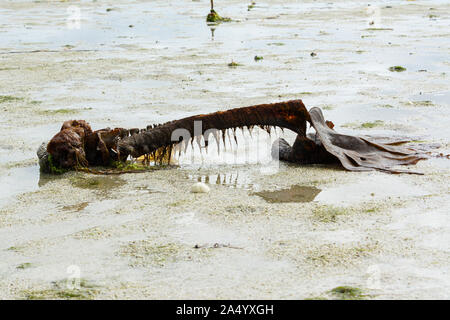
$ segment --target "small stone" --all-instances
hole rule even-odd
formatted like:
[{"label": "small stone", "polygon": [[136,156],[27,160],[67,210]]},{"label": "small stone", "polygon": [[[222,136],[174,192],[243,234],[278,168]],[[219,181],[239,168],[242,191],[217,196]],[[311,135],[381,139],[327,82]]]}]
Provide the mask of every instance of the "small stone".
[{"label": "small stone", "polygon": [[207,193],[211,190],[210,189],[205,183],[199,182],[197,183],[195,183],[191,188],[191,192],[194,193]]}]

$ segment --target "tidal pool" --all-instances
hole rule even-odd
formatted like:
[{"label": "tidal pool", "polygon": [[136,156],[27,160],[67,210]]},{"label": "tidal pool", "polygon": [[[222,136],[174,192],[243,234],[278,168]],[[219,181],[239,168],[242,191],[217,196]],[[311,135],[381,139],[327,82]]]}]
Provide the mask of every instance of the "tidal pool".
[{"label": "tidal pool", "polygon": [[310,202],[314,200],[316,196],[320,193],[320,189],[314,187],[306,186],[293,185],[289,189],[285,189],[273,191],[262,191],[253,194],[261,197],[265,200],[269,202],[275,203],[292,202]]}]

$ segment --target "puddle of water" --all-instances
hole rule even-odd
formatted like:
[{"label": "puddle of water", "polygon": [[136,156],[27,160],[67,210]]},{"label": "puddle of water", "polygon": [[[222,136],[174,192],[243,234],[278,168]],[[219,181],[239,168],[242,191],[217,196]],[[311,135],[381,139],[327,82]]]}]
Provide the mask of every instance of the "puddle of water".
[{"label": "puddle of water", "polygon": [[422,102],[429,101],[433,103],[433,104],[440,105],[450,105],[450,91],[446,91],[448,92],[425,93],[413,96],[412,99],[414,101],[424,101]]},{"label": "puddle of water", "polygon": [[251,195],[257,195],[261,197],[268,202],[274,203],[293,202],[310,202],[314,200],[317,195],[322,191],[316,187],[295,185],[290,187],[292,188],[273,191],[266,191],[256,192]]},{"label": "puddle of water", "polygon": [[338,127],[342,127],[349,123],[358,123],[370,122],[378,120],[387,119],[391,122],[395,122],[403,120],[405,117],[405,111],[394,108],[384,108],[376,107],[372,104],[352,104],[354,105],[345,106],[345,112],[343,112],[342,108],[330,110],[326,110],[325,113],[327,119],[331,119]]},{"label": "puddle of water", "polygon": [[32,192],[39,189],[38,181],[39,183],[39,167],[36,165],[27,167],[17,168],[10,169],[6,175],[0,176],[0,184],[2,187],[2,191],[0,194],[0,207],[1,207],[14,197],[20,194],[28,192]]},{"label": "puddle of water", "polygon": [[71,184],[75,187],[84,189],[88,189],[102,192],[102,191],[106,192],[121,186],[127,182],[119,177],[104,176],[82,175],[77,175],[70,178]]},{"label": "puddle of water", "polygon": [[[448,58],[445,54],[433,52],[428,52],[425,54],[407,54],[399,52],[394,58],[384,58],[382,61],[383,65],[388,64],[388,67],[395,66],[400,66],[405,67],[407,70],[406,76],[410,73],[415,73],[422,70],[426,70],[428,72],[438,72],[446,69],[443,63]],[[391,72],[386,69],[384,73],[392,76],[396,74],[395,72]],[[401,76],[402,72],[397,75]]]},{"label": "puddle of water", "polygon": [[[74,45],[76,49],[109,48],[122,44],[131,44],[140,43],[141,47],[154,46],[156,40],[164,40],[164,43],[182,42],[186,46],[193,45],[192,37],[199,38],[198,31],[199,26],[208,29],[204,21],[191,16],[186,17],[182,9],[178,10],[173,6],[161,2],[157,5],[149,7],[147,3],[135,3],[131,5],[116,4],[113,10],[107,13],[104,5],[85,3],[78,6],[80,19],[80,27],[68,25],[68,20],[71,15],[67,6],[56,6],[42,13],[37,13],[30,10],[22,9],[22,15],[28,22],[25,29],[21,23],[19,27],[11,23],[12,27],[0,42],[3,46],[12,45],[17,49],[30,49],[38,43],[45,43],[48,50],[59,49],[69,44]],[[17,44],[17,39],[21,39],[19,47]],[[42,21],[42,16],[47,17]]]},{"label": "puddle of water", "polygon": [[388,201],[391,199],[419,196],[430,194],[430,192],[422,187],[414,184],[399,176],[389,175],[381,175],[373,174],[366,178],[366,179],[349,184],[340,184],[339,186],[327,188],[318,196],[316,200],[321,203],[335,205],[346,206],[365,201],[375,200],[380,201]]},{"label": "puddle of water", "polygon": [[15,148],[11,145],[0,145],[0,163],[5,163],[11,160],[11,151],[15,150],[13,149]]}]

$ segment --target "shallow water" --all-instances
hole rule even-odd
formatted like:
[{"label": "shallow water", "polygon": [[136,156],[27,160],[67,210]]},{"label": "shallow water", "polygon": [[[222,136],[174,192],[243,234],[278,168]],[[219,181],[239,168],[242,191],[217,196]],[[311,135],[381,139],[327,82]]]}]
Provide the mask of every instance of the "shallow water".
[{"label": "shallow water", "polygon": [[268,202],[276,203],[289,202],[310,202],[314,200],[317,195],[322,191],[314,187],[306,186],[301,186],[295,185],[290,187],[292,188],[273,191],[263,191],[255,193],[254,194],[259,196]]},{"label": "shallow water", "polygon": [[40,171],[37,165],[30,166],[21,168],[16,168],[8,170],[7,174],[0,176],[0,184],[2,187],[2,191],[0,197],[0,206],[10,200],[14,199],[16,195],[23,193],[36,191],[39,187],[38,184],[39,178],[39,174],[35,173]]},{"label": "shallow water", "polygon": [[[449,1],[374,1],[369,4],[356,1],[280,1],[260,2],[248,12],[246,2],[231,0],[217,6],[217,12],[236,21],[209,27],[204,20],[209,9],[205,1],[180,1],[176,5],[166,1],[94,1],[66,2],[0,1],[0,96],[12,96],[0,105],[0,239],[0,286],[1,298],[23,298],[29,290],[42,290],[67,277],[68,266],[79,266],[82,277],[101,285],[97,298],[306,298],[325,295],[330,289],[344,284],[360,287],[373,298],[448,298],[448,239],[449,161],[438,157],[425,161],[410,169],[425,172],[424,176],[389,175],[381,173],[348,173],[336,167],[292,165],[271,161],[270,146],[279,135],[292,142],[296,136],[286,131],[269,136],[258,128],[252,135],[238,131],[238,144],[232,143],[200,151],[195,143],[173,169],[107,178],[75,173],[54,177],[39,174],[35,152],[40,143],[51,138],[66,119],[87,119],[94,129],[106,127],[144,127],[182,117],[248,105],[302,98],[307,107],[320,106],[326,118],[334,122],[339,132],[360,135],[399,136],[442,145],[436,152],[449,153],[449,32]],[[293,190],[294,186],[306,186],[293,197],[307,193],[309,202],[268,202],[254,193],[265,191]],[[190,186],[198,181],[209,183],[210,194],[190,195]],[[80,30],[66,25],[74,11],[69,6],[81,9]],[[225,243],[232,247],[193,249],[196,244]],[[380,276],[378,286],[367,280],[375,268]],[[390,66],[406,67],[405,72],[390,72]],[[15,268],[25,262],[32,264],[25,270]],[[235,68],[227,67],[231,60],[242,65]],[[372,128],[363,127],[362,123],[378,123]],[[292,200],[288,191],[281,194]]]}]

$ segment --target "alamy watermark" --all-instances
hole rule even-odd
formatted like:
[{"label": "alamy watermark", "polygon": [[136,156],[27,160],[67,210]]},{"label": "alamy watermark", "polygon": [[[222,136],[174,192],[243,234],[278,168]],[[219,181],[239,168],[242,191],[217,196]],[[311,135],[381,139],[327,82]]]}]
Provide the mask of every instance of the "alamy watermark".
[{"label": "alamy watermark", "polygon": [[379,265],[372,265],[367,268],[366,273],[368,276],[366,282],[366,287],[370,289],[381,289],[381,269]]},{"label": "alamy watermark", "polygon": [[179,128],[174,130],[171,135],[171,140],[174,144],[173,152],[175,156],[183,153],[183,164],[195,164],[202,160],[204,155],[216,163],[220,163],[236,165],[247,164],[254,164],[261,165],[261,174],[269,174],[277,172],[279,168],[279,155],[278,148],[273,148],[273,152],[271,152],[275,130],[272,128],[270,136],[265,130],[252,129],[248,130],[244,129],[232,129],[222,130],[211,128],[203,130],[203,121],[194,121],[193,128],[193,137],[190,131],[184,128]]},{"label": "alamy watermark", "polygon": [[366,7],[366,13],[368,17],[367,19],[367,23],[369,26],[374,25],[380,25],[381,23],[381,11],[379,7],[371,5]]},{"label": "alamy watermark", "polygon": [[68,16],[66,20],[66,25],[68,29],[80,29],[81,27],[81,11],[80,7],[76,6],[69,6],[66,10]]},{"label": "alamy watermark", "polygon": [[67,267],[66,271],[67,275],[66,284],[67,289],[72,290],[79,290],[80,288],[81,270],[79,266],[75,265],[71,265]]}]

